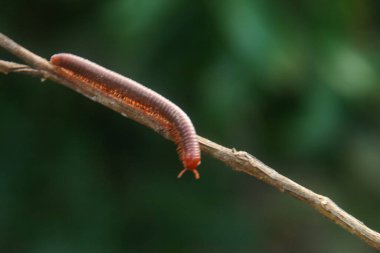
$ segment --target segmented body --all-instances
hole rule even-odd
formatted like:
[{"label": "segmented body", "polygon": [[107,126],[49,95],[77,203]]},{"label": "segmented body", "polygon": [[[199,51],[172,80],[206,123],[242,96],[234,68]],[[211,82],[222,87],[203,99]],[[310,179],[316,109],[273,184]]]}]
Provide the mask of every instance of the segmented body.
[{"label": "segmented body", "polygon": [[199,178],[199,174],[196,168],[200,163],[200,149],[195,130],[191,121],[187,115],[176,105],[159,94],[135,81],[78,56],[65,53],[56,54],[51,57],[51,63],[56,66],[60,67],[58,73],[67,80],[79,79],[80,81],[112,96],[116,99],[121,100],[130,107],[141,112],[155,121],[163,127],[171,136],[177,146],[177,150],[179,157],[183,164],[184,168],[178,176],[181,177],[185,171],[190,170],[194,173],[196,178]]}]

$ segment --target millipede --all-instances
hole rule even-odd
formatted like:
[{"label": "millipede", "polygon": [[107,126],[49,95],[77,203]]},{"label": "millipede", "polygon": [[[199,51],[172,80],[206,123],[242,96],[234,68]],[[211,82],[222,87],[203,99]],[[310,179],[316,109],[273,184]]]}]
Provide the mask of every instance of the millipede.
[{"label": "millipede", "polygon": [[115,99],[122,101],[123,104],[140,112],[158,124],[167,131],[177,147],[178,156],[184,167],[178,175],[178,179],[187,171],[192,171],[196,179],[201,178],[197,169],[201,161],[201,155],[200,148],[195,129],[190,119],[185,112],[172,102],[161,95],[137,82],[81,57],[67,53],[60,53],[52,56],[50,62],[57,67],[57,74],[75,85],[75,81],[79,81],[83,84],[88,85],[96,89],[100,92],[111,96]]}]

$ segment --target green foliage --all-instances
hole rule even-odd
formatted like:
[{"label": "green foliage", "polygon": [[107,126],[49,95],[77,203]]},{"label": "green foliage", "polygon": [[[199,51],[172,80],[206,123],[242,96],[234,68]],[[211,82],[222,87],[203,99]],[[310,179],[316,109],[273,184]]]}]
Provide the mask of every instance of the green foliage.
[{"label": "green foliage", "polygon": [[[128,76],[156,90],[176,103],[190,115],[199,134],[227,146],[248,151],[288,176],[318,192],[330,196],[341,206],[375,229],[380,230],[380,188],[378,182],[380,175],[380,91],[378,70],[380,66],[378,3],[374,1],[258,1],[240,0],[213,1],[125,0],[103,1],[42,1],[3,0],[0,12],[0,30],[29,49],[47,58],[58,51],[75,53]],[[0,252],[11,252],[288,252],[372,252],[367,246],[302,204],[245,175],[236,173],[205,156],[200,167],[201,180],[196,182],[189,174],[179,181],[175,176],[182,169],[173,145],[151,131],[56,84],[14,74],[0,76]],[[0,59],[14,59],[2,51]]]}]

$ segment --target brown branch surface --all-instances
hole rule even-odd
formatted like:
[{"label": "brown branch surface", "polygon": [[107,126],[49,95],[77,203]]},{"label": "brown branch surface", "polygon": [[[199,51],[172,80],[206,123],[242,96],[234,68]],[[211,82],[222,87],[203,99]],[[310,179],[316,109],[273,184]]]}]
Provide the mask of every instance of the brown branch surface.
[{"label": "brown branch surface", "polygon": [[[248,174],[272,186],[278,190],[294,197],[311,206],[321,214],[341,227],[356,236],[375,249],[380,249],[380,234],[366,226],[366,225],[342,209],[326,196],[320,195],[280,174],[253,156],[245,152],[227,148],[200,136],[198,136],[202,151],[214,158],[223,162],[234,170]],[[120,101],[116,100],[112,96],[107,96],[84,84],[79,82],[73,83],[60,77],[55,67],[48,61],[33,53],[19,45],[4,35],[0,33],[0,46],[29,65],[26,65],[0,60],[0,73],[8,73],[15,72],[32,75],[44,79],[48,79],[61,84],[105,106],[154,130],[164,137],[170,139],[169,135],[157,124],[142,114],[128,107]]]}]

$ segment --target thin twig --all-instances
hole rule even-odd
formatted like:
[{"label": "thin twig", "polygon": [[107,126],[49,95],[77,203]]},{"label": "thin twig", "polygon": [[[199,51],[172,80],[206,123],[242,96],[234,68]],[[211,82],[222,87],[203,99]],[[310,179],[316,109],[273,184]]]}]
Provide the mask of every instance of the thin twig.
[{"label": "thin twig", "polygon": [[0,60],[0,73],[7,74],[10,72],[19,73],[23,73],[35,76],[39,76],[40,77],[44,75],[44,72],[30,67],[28,65],[20,64],[8,61]]},{"label": "thin twig", "polygon": [[[272,186],[278,190],[294,197],[302,201],[311,206],[321,214],[327,218],[361,239],[366,243],[376,249],[380,249],[380,234],[369,228],[360,221],[339,207],[331,200],[327,197],[318,194],[300,185],[286,177],[280,174],[251,155],[246,152],[230,149],[215,143],[205,138],[198,136],[202,151],[214,158],[223,162],[234,170],[246,173]],[[154,130],[169,140],[170,136],[158,125],[142,114],[126,106],[118,100],[100,93],[96,90],[81,83],[72,83],[58,76],[55,67],[46,60],[22,47],[4,35],[0,33],[0,47],[2,47],[29,65],[24,65],[16,63],[4,61],[0,61],[0,72],[5,73],[17,72],[27,74],[54,81],[64,85],[101,104]]]}]

